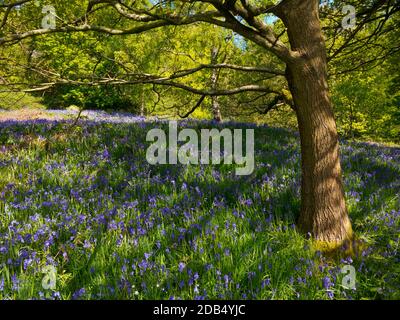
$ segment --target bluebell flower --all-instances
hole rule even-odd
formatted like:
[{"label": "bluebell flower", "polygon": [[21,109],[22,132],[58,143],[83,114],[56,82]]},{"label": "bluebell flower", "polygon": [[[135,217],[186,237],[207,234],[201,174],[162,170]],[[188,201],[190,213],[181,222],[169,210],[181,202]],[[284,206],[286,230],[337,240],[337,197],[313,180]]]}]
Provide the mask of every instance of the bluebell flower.
[{"label": "bluebell flower", "polygon": [[56,291],[55,293],[54,291],[52,295],[53,299],[58,300],[56,299],[61,300],[61,297],[60,292]]},{"label": "bluebell flower", "polygon": [[145,259],[148,260],[150,259],[148,258],[150,258],[152,254],[150,253],[144,253]]},{"label": "bluebell flower", "polygon": [[332,283],[330,277],[327,276],[323,278],[323,286],[325,289],[329,289],[332,285]]},{"label": "bluebell flower", "polygon": [[183,262],[180,262],[178,266],[179,273],[180,271],[182,273],[184,270],[186,266]]},{"label": "bluebell flower", "polygon": [[77,300],[83,296],[84,294],[85,296],[86,290],[83,288],[82,288],[78,290],[72,295],[72,299],[75,300]]},{"label": "bluebell flower", "polygon": [[266,279],[264,279],[261,284],[261,286],[263,289],[268,286],[270,285],[270,279],[268,278]]},{"label": "bluebell flower", "polygon": [[16,275],[14,273],[11,277],[12,285],[12,290],[14,291],[18,291],[19,287],[19,281]]}]

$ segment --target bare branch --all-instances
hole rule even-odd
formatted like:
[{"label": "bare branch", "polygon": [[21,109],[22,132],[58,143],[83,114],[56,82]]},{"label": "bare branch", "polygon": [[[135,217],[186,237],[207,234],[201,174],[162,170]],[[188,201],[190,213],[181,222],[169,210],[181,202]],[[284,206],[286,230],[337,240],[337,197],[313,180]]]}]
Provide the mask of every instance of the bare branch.
[{"label": "bare branch", "polygon": [[180,115],[178,112],[178,116],[183,119],[189,117],[199,106],[200,108],[200,106],[206,97],[207,96],[203,95],[201,97],[194,107],[189,111],[185,114],[184,115]]}]

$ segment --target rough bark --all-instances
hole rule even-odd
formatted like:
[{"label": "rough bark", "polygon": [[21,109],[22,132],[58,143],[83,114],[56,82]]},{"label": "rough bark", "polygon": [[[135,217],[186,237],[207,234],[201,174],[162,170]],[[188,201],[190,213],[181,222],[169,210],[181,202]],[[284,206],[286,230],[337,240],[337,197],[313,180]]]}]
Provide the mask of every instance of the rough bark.
[{"label": "rough bark", "polygon": [[327,83],[327,63],[325,45],[318,14],[318,0],[288,0],[279,10],[279,15],[283,20],[288,30],[289,39],[292,49],[300,54],[298,60],[287,65],[287,77],[292,94],[300,132],[302,163],[302,187],[301,194],[302,202],[300,215],[298,223],[300,229],[306,233],[310,233],[322,245],[332,249],[336,248],[352,238],[352,229],[346,206],[341,173],[338,136]]}]

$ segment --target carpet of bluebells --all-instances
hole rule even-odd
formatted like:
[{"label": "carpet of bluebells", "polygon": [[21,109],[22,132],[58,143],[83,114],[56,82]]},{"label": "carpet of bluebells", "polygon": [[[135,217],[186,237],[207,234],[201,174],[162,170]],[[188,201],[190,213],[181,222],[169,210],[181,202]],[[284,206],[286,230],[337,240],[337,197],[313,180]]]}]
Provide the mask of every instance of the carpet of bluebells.
[{"label": "carpet of bluebells", "polygon": [[[150,166],[146,160],[146,133],[150,128],[168,126],[162,122],[152,122],[126,115],[107,116],[93,114],[72,128],[72,120],[53,121],[45,120],[0,123],[0,299],[363,299],[400,299],[400,148],[365,143],[341,141],[342,160],[347,199],[354,230],[363,245],[353,258],[338,258],[328,257],[313,249],[311,240],[295,231],[295,223],[299,210],[300,166],[298,134],[285,130],[249,124],[227,123],[220,125],[205,122],[183,121],[179,127],[202,128],[255,128],[256,169],[251,176],[235,176],[234,165],[170,165]],[[342,268],[347,264],[356,268],[356,290],[342,287]],[[54,266],[57,272],[55,288],[43,289],[44,266]]]}]

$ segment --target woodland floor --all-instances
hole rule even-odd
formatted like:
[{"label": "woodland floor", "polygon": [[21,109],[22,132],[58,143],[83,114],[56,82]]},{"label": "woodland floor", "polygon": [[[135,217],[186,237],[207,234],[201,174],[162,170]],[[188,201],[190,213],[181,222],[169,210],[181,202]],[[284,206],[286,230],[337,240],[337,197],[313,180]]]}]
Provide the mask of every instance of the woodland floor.
[{"label": "woodland floor", "polygon": [[[296,232],[295,223],[299,211],[300,173],[299,143],[297,134],[283,129],[229,122],[217,127],[255,129],[256,170],[252,175],[242,177],[234,175],[234,165],[152,166],[146,162],[146,134],[149,129],[168,125],[122,113],[86,112],[77,126],[71,127],[74,111],[24,111],[0,112],[0,299],[363,299],[400,299],[400,148],[369,143],[341,140],[341,151],[347,202],[356,236],[364,243],[356,257],[343,259],[328,258],[311,249],[311,240]],[[342,267],[350,264],[356,269],[356,290],[343,288]],[[43,269],[48,264],[56,269],[56,286],[52,291],[42,288]],[[182,121],[179,128],[209,128],[216,125],[205,121]]]}]

